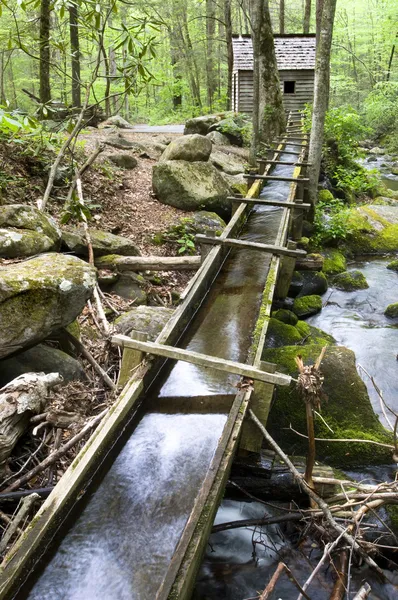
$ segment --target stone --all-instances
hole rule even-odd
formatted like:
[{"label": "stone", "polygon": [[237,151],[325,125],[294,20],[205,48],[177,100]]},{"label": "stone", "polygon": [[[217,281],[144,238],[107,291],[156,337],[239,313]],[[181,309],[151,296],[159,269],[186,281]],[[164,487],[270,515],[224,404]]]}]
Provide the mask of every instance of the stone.
[{"label": "stone", "polygon": [[385,150],[379,147],[374,147],[370,149],[369,150],[369,154],[378,155],[383,155],[385,154]]},{"label": "stone", "polygon": [[387,269],[393,270],[398,272],[398,259],[392,261],[387,265]]},{"label": "stone", "polygon": [[130,154],[124,153],[115,153],[117,154],[112,154],[107,157],[110,161],[120,168],[128,170],[132,170],[137,166],[138,162],[136,158]]},{"label": "stone", "polygon": [[56,253],[40,255],[20,263],[0,267],[0,358],[41,341],[47,337],[54,331],[71,323],[79,315],[92,294],[96,281],[96,270],[81,259]]},{"label": "stone", "polygon": [[47,346],[44,344],[39,344],[18,354],[0,361],[0,387],[5,385],[15,378],[26,373],[34,372],[53,373],[59,373],[62,377],[64,382],[68,382],[76,380],[87,381],[87,376],[83,368],[79,361],[60,350]]},{"label": "stone", "polygon": [[144,306],[138,306],[130,310],[119,317],[114,321],[114,325],[117,332],[128,336],[132,330],[140,331],[148,334],[149,341],[155,341],[159,334],[171,317],[174,311],[175,310],[164,307]]},{"label": "stone", "polygon": [[101,123],[101,128],[111,127],[115,127],[123,129],[133,129],[133,125],[132,125],[127,121],[119,115],[115,115],[111,117],[110,117],[105,121]]},{"label": "stone", "polygon": [[328,282],[326,277],[324,273],[320,271],[308,272],[302,272],[303,284],[299,292],[298,296],[301,297],[303,296],[318,295],[320,296],[326,292],[328,288]]},{"label": "stone", "polygon": [[336,249],[329,248],[322,251],[322,255],[324,259],[322,270],[326,275],[335,275],[342,272],[346,271],[346,259],[344,255],[340,251]]},{"label": "stone", "polygon": [[[320,438],[353,439],[370,439],[386,444],[392,444],[393,435],[383,427],[373,409],[364,383],[357,372],[355,354],[348,348],[330,345],[327,349],[321,367],[321,371],[324,377],[323,390],[325,398],[321,405],[322,416],[330,428],[319,418],[315,417],[315,435]],[[303,400],[295,385],[276,387],[276,399],[272,406],[266,427],[287,454],[300,454],[306,452],[308,442],[289,429],[290,425],[301,433],[306,433],[306,413]],[[375,464],[391,464],[391,449],[369,444],[316,442],[317,459],[342,468],[352,466]],[[263,360],[277,364],[278,370],[297,378],[298,372],[294,358],[300,353],[306,365],[314,364],[322,349],[322,344],[311,344],[298,347],[292,346],[263,350]]]},{"label": "stone", "polygon": [[296,325],[298,321],[298,317],[292,311],[285,309],[277,309],[279,310],[272,312],[272,317],[284,323],[295,326]]},{"label": "stone", "polygon": [[335,344],[334,338],[328,334],[317,328],[309,325],[303,321],[299,321],[294,325],[286,323],[278,319],[272,317],[269,321],[266,338],[266,348],[273,348],[296,345],[313,344],[315,343],[324,345]]},{"label": "stone", "polygon": [[398,302],[396,303],[395,303],[388,305],[384,312],[385,316],[389,318],[397,318],[398,316]]},{"label": "stone", "polygon": [[293,305],[293,312],[300,318],[307,318],[318,313],[322,310],[322,298],[318,295],[311,295],[309,296],[304,296],[295,298]]},{"label": "stone", "polygon": [[180,137],[175,140],[168,145],[160,158],[160,162],[163,162],[173,160],[180,160],[193,162],[198,161],[202,161],[207,162],[212,151],[212,143],[205,136],[197,134],[193,134]]},{"label": "stone", "polygon": [[7,205],[0,206],[0,256],[10,258],[31,256],[45,252],[59,249],[61,237],[61,233],[56,223],[52,218],[36,208],[31,206],[19,204]]},{"label": "stone", "polygon": [[105,144],[118,149],[124,150],[137,148],[137,142],[132,142],[128,140],[120,133],[118,134],[109,135],[105,140]]},{"label": "stone", "polygon": [[243,127],[239,125],[232,117],[219,121],[211,126],[209,131],[218,131],[224,134],[228,139],[232,145],[243,146],[244,140],[243,132],[242,131]]},{"label": "stone", "polygon": [[333,281],[333,285],[338,289],[345,291],[351,291],[363,289],[367,289],[369,286],[363,273],[357,270],[347,271],[339,274],[334,277]]},{"label": "stone", "polygon": [[200,162],[179,161],[173,160],[154,165],[152,183],[154,193],[160,202],[188,211],[193,211],[203,209],[213,211],[222,216],[228,216],[230,212],[230,202],[227,198],[231,195],[231,189],[214,166],[210,163]]},{"label": "stone", "polygon": [[235,175],[231,175],[227,173],[220,171],[221,176],[222,176],[226,183],[230,186],[232,191],[243,195],[243,196],[247,195],[248,187],[247,181],[242,173]]},{"label": "stone", "polygon": [[105,290],[114,293],[128,300],[133,300],[136,306],[147,304],[147,296],[145,292],[142,288],[146,283],[145,279],[141,276],[131,272],[127,272],[121,274],[116,283],[112,284],[111,287]]},{"label": "stone", "polygon": [[363,205],[359,207],[351,208],[348,213],[347,226],[349,232],[344,242],[344,249],[354,255],[379,254],[390,252],[398,251],[398,206],[376,205]]},{"label": "stone", "polygon": [[[130,240],[121,236],[115,235],[105,231],[93,229],[90,228],[89,231],[91,239],[94,255],[96,257],[104,256],[110,254],[116,254],[126,256],[141,256],[140,251],[134,243]],[[88,251],[84,231],[83,229],[75,227],[62,231],[62,241],[64,246],[71,252],[79,256],[88,256]]]},{"label": "stone", "polygon": [[167,232],[168,234],[181,235],[181,233],[194,234],[205,234],[209,232],[213,232],[217,235],[221,235],[222,231],[226,226],[225,221],[220,216],[213,212],[207,211],[199,211],[194,213],[189,217],[183,217],[174,225],[169,228]]},{"label": "stone", "polygon": [[328,190],[327,189],[323,189],[318,191],[318,202],[329,203],[333,201],[334,201],[334,197],[332,193]]},{"label": "stone", "polygon": [[237,175],[245,172],[245,166],[239,159],[239,158],[232,154],[228,154],[220,150],[213,148],[210,157],[210,161],[219,169],[225,173],[232,175]]},{"label": "stone", "polygon": [[206,135],[206,136],[212,143],[213,144],[217,146],[229,146],[230,142],[227,136],[218,131],[211,131],[211,132]]},{"label": "stone", "polygon": [[222,117],[219,115],[204,115],[187,120],[185,126],[184,131],[184,135],[194,134],[198,134],[205,135],[209,132],[210,127],[221,120]]},{"label": "stone", "polygon": [[294,297],[298,296],[298,295],[302,289],[304,284],[304,280],[303,273],[301,272],[295,271],[293,274],[290,286],[288,292],[288,296]]}]

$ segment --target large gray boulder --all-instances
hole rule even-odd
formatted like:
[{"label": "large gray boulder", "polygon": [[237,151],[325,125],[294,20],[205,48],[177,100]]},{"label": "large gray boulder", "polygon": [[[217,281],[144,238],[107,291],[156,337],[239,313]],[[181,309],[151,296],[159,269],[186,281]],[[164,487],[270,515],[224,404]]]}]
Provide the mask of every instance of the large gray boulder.
[{"label": "large gray boulder", "polygon": [[165,307],[143,306],[138,306],[125,313],[114,321],[115,328],[117,332],[127,335],[133,330],[140,331],[148,334],[148,338],[150,341],[154,341],[173,314],[174,310]]},{"label": "large gray boulder", "polygon": [[196,161],[208,161],[209,158],[212,151],[212,142],[202,135],[194,134],[180,137],[169,144],[163,153],[160,159],[160,162],[164,162],[170,160],[181,160],[193,162]]},{"label": "large gray boulder", "polygon": [[212,143],[213,144],[219,146],[227,146],[231,145],[229,140],[225,135],[218,131],[211,131],[211,132],[206,135],[206,136]]},{"label": "large gray boulder", "polygon": [[154,192],[159,201],[183,210],[192,211],[203,209],[213,211],[224,216],[230,213],[230,202],[227,198],[231,193],[231,188],[218,171],[212,164],[203,162],[175,161],[167,161],[153,166],[153,176],[152,183]]},{"label": "large gray boulder", "polygon": [[[103,256],[109,254],[117,254],[125,256],[140,256],[140,251],[131,240],[102,230],[89,229],[90,236],[95,257]],[[70,251],[79,256],[88,256],[88,250],[84,230],[80,228],[70,228],[62,232],[62,241],[64,246]]]},{"label": "large gray boulder", "polygon": [[41,211],[34,207],[20,204],[0,206],[0,256],[9,258],[30,256],[53,250],[58,250],[60,243],[61,233],[55,221]]},{"label": "large gray boulder", "polygon": [[138,163],[137,159],[132,155],[125,152],[122,152],[108,155],[108,160],[109,160],[118,167],[123,169],[130,170],[134,169]]},{"label": "large gray boulder", "polygon": [[119,115],[115,115],[111,117],[110,117],[105,121],[101,124],[100,128],[115,127],[123,129],[133,129],[133,125],[132,125],[127,121]]},{"label": "large gray boulder", "polygon": [[210,161],[217,168],[221,170],[225,173],[232,175],[236,175],[245,172],[245,166],[241,160],[237,156],[232,154],[228,154],[220,150],[213,149],[210,156]]},{"label": "large gray boulder", "polygon": [[184,135],[195,134],[207,135],[211,126],[221,121],[221,115],[204,115],[187,120],[184,130]]},{"label": "large gray boulder", "polygon": [[60,350],[47,346],[44,344],[40,344],[13,356],[0,361],[0,387],[4,386],[15,378],[26,373],[38,372],[49,373],[59,373],[62,377],[64,382],[69,382],[75,380],[87,381],[87,376],[83,368],[79,361]]},{"label": "large gray boulder", "polygon": [[134,149],[137,147],[137,143],[131,141],[126,138],[119,133],[114,135],[109,135],[105,140],[105,144],[118,149],[123,150],[130,149]]},{"label": "large gray boulder", "polygon": [[39,342],[56,330],[71,323],[81,312],[87,300],[91,297],[96,280],[96,270],[79,258],[51,252],[19,263],[0,267],[0,358]]}]

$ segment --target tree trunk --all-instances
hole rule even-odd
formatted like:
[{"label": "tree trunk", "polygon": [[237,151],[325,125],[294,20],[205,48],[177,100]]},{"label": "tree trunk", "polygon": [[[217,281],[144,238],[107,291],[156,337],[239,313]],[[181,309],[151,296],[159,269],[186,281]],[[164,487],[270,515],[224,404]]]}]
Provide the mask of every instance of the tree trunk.
[{"label": "tree trunk", "polygon": [[181,86],[182,78],[181,71],[179,65],[179,51],[177,41],[177,29],[174,23],[169,30],[170,56],[173,75],[173,88],[172,97],[173,109],[175,110],[182,106],[182,102]]},{"label": "tree trunk", "polygon": [[286,123],[278,70],[275,53],[273,34],[268,4],[268,0],[256,0],[259,7],[255,20],[256,21],[254,37],[259,38],[257,43],[259,78],[259,110],[260,140],[264,142],[268,143],[283,131]]},{"label": "tree trunk", "polygon": [[285,32],[285,0],[280,0],[279,15],[279,31],[282,36]]},{"label": "tree trunk", "polygon": [[81,107],[81,95],[80,72],[80,57],[79,40],[78,17],[78,7],[76,2],[72,1],[69,5],[70,42],[71,46],[71,59],[72,81],[72,103],[74,107]]},{"label": "tree trunk", "polygon": [[51,100],[50,77],[50,10],[51,4],[50,0],[41,0],[40,23],[39,44],[40,48],[39,53],[40,58],[39,65],[40,97],[41,104],[45,104]]},{"label": "tree trunk", "polygon": [[321,161],[324,132],[325,115],[328,107],[330,83],[330,59],[334,20],[336,5],[336,0],[324,0],[323,7],[319,43],[317,48],[314,89],[314,99],[311,134],[309,152],[309,162],[311,166],[309,168],[309,198],[311,203],[315,205],[317,198],[317,192]]},{"label": "tree trunk", "polygon": [[206,69],[207,73],[207,102],[211,111],[213,107],[213,101],[215,89],[215,70],[214,49],[215,27],[215,16],[216,16],[214,0],[206,0],[206,27],[207,49]]},{"label": "tree trunk", "polygon": [[228,68],[227,91],[227,110],[232,110],[232,88],[233,66],[233,57],[232,34],[232,29],[231,6],[231,0],[225,0],[225,36],[227,47],[227,62]]},{"label": "tree trunk", "polygon": [[303,21],[303,33],[305,34],[309,34],[310,30],[311,9],[311,0],[305,0],[304,16]]},{"label": "tree trunk", "polygon": [[320,38],[321,24],[323,11],[324,1],[325,0],[316,0],[316,44],[318,48]]}]

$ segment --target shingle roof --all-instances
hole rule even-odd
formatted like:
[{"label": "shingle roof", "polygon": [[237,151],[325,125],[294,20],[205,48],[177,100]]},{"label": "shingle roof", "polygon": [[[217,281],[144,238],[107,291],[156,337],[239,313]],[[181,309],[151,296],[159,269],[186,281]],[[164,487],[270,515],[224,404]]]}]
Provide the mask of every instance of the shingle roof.
[{"label": "shingle roof", "polygon": [[[276,57],[279,70],[313,70],[315,67],[315,55],[316,39],[315,35],[284,35],[282,36],[274,36]],[[251,36],[233,36],[234,71],[241,70],[253,70],[253,50]]]}]

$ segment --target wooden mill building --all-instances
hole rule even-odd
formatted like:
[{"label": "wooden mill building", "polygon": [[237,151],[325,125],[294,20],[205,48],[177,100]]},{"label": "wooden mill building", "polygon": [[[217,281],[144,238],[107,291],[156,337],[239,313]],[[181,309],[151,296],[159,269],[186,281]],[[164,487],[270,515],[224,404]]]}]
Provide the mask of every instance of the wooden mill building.
[{"label": "wooden mill building", "polygon": [[[302,35],[298,34],[274,35],[275,50],[285,110],[295,110],[303,108],[305,104],[313,101],[314,82],[316,41],[315,34]],[[232,90],[232,109],[237,112],[251,113],[253,108],[253,51],[251,35],[233,35],[233,52],[234,56]]]}]

